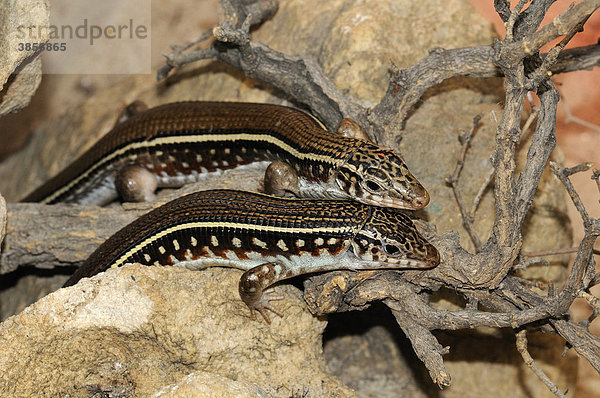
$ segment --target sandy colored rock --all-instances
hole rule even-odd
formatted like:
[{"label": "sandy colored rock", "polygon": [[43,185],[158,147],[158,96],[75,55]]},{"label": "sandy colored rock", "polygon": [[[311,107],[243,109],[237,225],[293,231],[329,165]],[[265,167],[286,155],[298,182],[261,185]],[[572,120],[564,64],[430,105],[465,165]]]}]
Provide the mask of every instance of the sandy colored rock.
[{"label": "sandy colored rock", "polygon": [[29,104],[41,81],[42,77],[41,60],[40,55],[23,65],[18,72],[11,76],[10,81],[6,83],[6,93],[2,97],[0,104],[0,116],[25,108]]},{"label": "sandy colored rock", "polygon": [[44,0],[30,1],[19,0],[7,2],[0,9],[0,19],[3,33],[0,37],[0,90],[0,116],[8,113],[17,111],[28,105],[41,80],[41,64],[40,55],[32,57],[32,52],[19,50],[19,44],[43,43],[48,40],[48,29],[44,30],[40,37],[31,38],[24,35],[22,28],[32,26],[36,27],[49,25],[49,2]]},{"label": "sandy colored rock", "polygon": [[255,385],[248,383],[236,381],[214,374],[203,372],[195,372],[185,377],[178,383],[174,385],[166,387],[153,396],[157,398],[181,398],[194,397],[217,398],[258,398],[267,397],[268,395]]},{"label": "sandy colored rock", "polygon": [[276,289],[285,296],[276,306],[287,315],[283,318],[274,318],[271,325],[250,318],[250,313],[236,293],[240,271],[217,269],[196,272],[180,269],[129,265],[85,280],[73,287],[60,290],[47,296],[0,325],[0,390],[7,396],[21,397],[38,395],[79,397],[88,396],[90,387],[127,396],[147,396],[195,371],[214,373],[229,379],[256,385],[273,397],[289,397],[296,391],[304,391],[307,397],[338,396],[352,397],[353,393],[333,377],[326,374],[322,356],[320,336],[326,323],[306,313],[298,290],[287,285]]}]

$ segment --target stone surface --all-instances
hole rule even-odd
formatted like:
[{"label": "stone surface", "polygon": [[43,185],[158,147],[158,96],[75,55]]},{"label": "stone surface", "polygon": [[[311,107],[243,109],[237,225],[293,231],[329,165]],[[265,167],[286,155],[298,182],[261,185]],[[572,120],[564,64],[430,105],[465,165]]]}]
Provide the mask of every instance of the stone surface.
[{"label": "stone surface", "polygon": [[[27,1],[23,0],[11,1],[5,0],[0,8],[0,23],[3,33],[0,37],[0,97],[0,116],[8,113],[17,111],[28,105],[41,80],[41,64],[40,55],[31,57],[32,51],[19,51],[19,44],[30,44],[34,40],[23,36],[22,30],[18,27],[39,26],[49,26],[49,2],[45,0]],[[35,38],[35,43],[42,43],[48,41],[48,30],[46,29],[41,36]]]},{"label": "stone surface", "polygon": [[268,394],[255,385],[239,381],[233,381],[228,378],[220,376],[216,374],[203,372],[196,372],[184,377],[178,384],[166,387],[153,396],[157,398],[182,398],[193,397],[216,398],[259,398],[268,397]]},{"label": "stone surface", "polygon": [[16,112],[26,107],[30,102],[40,83],[42,78],[41,59],[37,56],[30,60],[24,61],[25,62],[19,71],[13,71],[13,74],[5,84],[5,91],[0,93],[4,93],[0,102],[0,116],[5,115],[9,113]]},{"label": "stone surface", "polygon": [[[253,38],[286,53],[309,56],[317,60],[341,89],[368,104],[375,104],[387,87],[387,70],[391,62],[404,67],[425,56],[435,46],[451,48],[491,43],[493,36],[490,28],[462,1],[437,2],[379,1],[376,7],[362,1],[282,1],[276,15],[253,33]],[[160,386],[185,383],[182,378],[191,372],[204,371],[265,387],[241,370],[231,373],[224,369],[259,366],[255,362],[276,355],[261,343],[226,363],[220,347],[224,332],[211,329],[211,335],[199,334],[217,345],[217,357],[203,354],[194,358],[199,342],[172,337],[157,339],[146,329],[160,321],[155,307],[173,305],[164,315],[188,313],[188,302],[178,302],[180,295],[203,293],[175,285],[160,293],[179,274],[147,269],[136,270],[135,280],[155,280],[156,293],[137,294],[134,301],[127,301],[129,290],[143,289],[131,284],[129,269],[93,279],[112,278],[110,295],[102,300],[125,303],[137,324],[125,327],[113,316],[101,316],[91,344],[85,334],[62,330],[60,337],[70,334],[77,351],[64,354],[81,367],[64,372],[76,379],[91,368],[91,378],[83,384],[106,386],[106,380],[117,380],[125,392],[134,378],[146,392],[157,391]],[[438,336],[451,350],[446,364],[453,377],[453,385],[442,393],[432,384],[398,328],[392,325],[387,336],[378,329],[369,336],[365,320],[361,336],[341,332],[327,340],[328,360],[334,373],[364,396],[468,396],[480,393],[516,396],[552,396],[529,372],[515,353],[514,341],[503,334],[482,331],[445,333]],[[0,166],[0,191],[13,201],[68,164],[73,154],[79,153],[110,129],[121,106],[138,98],[152,105],[179,100],[212,99],[286,103],[285,98],[270,86],[246,78],[230,68],[205,62],[185,67],[166,84],[153,85],[151,77],[130,78],[106,90],[97,91],[91,99],[72,109],[62,118],[49,123],[32,138],[30,147]],[[443,180],[453,172],[460,149],[458,133],[469,129],[475,114],[484,115],[469,152],[460,186],[469,204],[491,168],[489,160],[493,146],[493,136],[501,111],[501,80],[454,79],[430,91],[416,107],[403,130],[388,131],[384,142],[400,150],[412,171],[427,186],[433,201],[419,215],[438,227],[438,233],[459,230],[463,245],[470,246],[451,192]],[[557,191],[555,181],[548,176],[538,195],[529,223],[526,247],[570,246],[568,231],[563,228],[564,205],[551,193]],[[29,333],[50,346],[61,345],[61,339],[47,337],[48,329],[41,331],[34,326],[44,310],[48,322],[55,316],[70,325],[81,320],[85,303],[77,306],[79,312],[59,318],[65,300],[82,300],[79,286],[54,294],[1,325],[0,338],[8,340],[17,332],[15,324],[23,325],[19,337]],[[563,389],[574,390],[572,358],[560,359],[562,347],[554,340],[536,340],[534,357]],[[297,389],[284,377],[295,372],[299,379],[307,374],[300,364],[306,353],[293,353],[301,357],[278,362],[267,373],[287,380],[282,393],[299,396],[337,391],[338,385],[330,379],[322,391],[315,385]],[[10,371],[26,375],[27,364],[38,362],[39,351],[15,340],[5,344],[10,355],[21,350]],[[477,213],[476,231],[485,239],[493,220],[493,196],[487,192]],[[548,280],[562,280],[565,263],[557,262],[553,266],[532,268],[529,272]],[[296,326],[310,331],[299,339],[317,340],[322,330],[305,325],[315,321],[306,314]],[[39,366],[35,373],[44,385],[50,384],[50,367]],[[436,299],[439,306],[451,309],[452,299],[441,296]],[[332,323],[348,331],[348,320],[332,317]],[[209,319],[214,324],[237,315],[226,313]],[[171,321],[184,330],[190,328],[183,316]],[[135,354],[143,366],[121,361]],[[176,283],[183,285],[203,276],[186,276]],[[36,159],[29,169],[18,167],[29,159]],[[209,278],[234,271],[214,270]],[[221,361],[219,371],[212,370],[213,361]],[[172,42],[183,42],[190,37],[174,37]],[[292,339],[286,341],[292,348],[301,343]],[[269,332],[279,333],[276,321]],[[168,364],[162,371],[150,366]],[[393,380],[399,373],[409,377]],[[163,359],[166,353],[177,361]],[[195,319],[206,319],[204,315],[194,315]],[[179,338],[185,332],[172,332]],[[146,371],[148,379],[139,376]],[[7,370],[0,362],[0,370]],[[152,303],[150,315],[147,308]]]},{"label": "stone surface", "polygon": [[237,295],[237,284],[241,271],[213,269],[202,272],[135,265],[128,265],[83,281],[75,286],[52,293],[0,325],[0,390],[6,396],[89,396],[89,390],[107,391],[124,396],[148,396],[196,371],[213,373],[232,380],[254,385],[273,397],[288,397],[299,391],[304,392],[306,397],[338,396],[353,397],[354,393],[325,371],[320,336],[326,323],[306,313],[299,290],[289,286],[278,287],[276,291],[286,297],[276,305],[287,316],[273,319],[271,325],[251,319],[249,311]]}]

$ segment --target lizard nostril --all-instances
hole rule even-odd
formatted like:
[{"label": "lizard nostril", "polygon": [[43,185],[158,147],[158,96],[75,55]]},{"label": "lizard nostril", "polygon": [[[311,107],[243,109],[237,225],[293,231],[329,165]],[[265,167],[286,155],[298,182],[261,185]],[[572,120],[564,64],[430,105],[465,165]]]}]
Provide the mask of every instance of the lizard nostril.
[{"label": "lizard nostril", "polygon": [[430,267],[434,267],[438,265],[440,262],[440,256],[439,252],[433,245],[429,244],[427,247],[427,255],[429,258],[428,262],[430,266]]},{"label": "lizard nostril", "polygon": [[428,193],[426,192],[428,191],[423,190],[423,192],[419,195],[415,197],[414,201],[415,205],[419,208],[423,208],[424,207],[430,202],[430,198]]}]

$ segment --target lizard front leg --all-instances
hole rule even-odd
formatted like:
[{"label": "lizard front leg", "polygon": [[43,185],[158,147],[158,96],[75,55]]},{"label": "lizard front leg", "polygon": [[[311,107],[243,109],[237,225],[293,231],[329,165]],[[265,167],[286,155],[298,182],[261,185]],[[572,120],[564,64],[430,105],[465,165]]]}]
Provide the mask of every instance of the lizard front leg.
[{"label": "lizard front leg", "polygon": [[279,281],[288,278],[293,275],[292,271],[282,263],[276,262],[271,262],[256,266],[246,271],[241,277],[239,283],[239,293],[241,298],[249,308],[254,318],[254,311],[258,311],[262,316],[266,322],[270,324],[270,319],[266,311],[268,310],[281,317],[283,315],[271,306],[270,301],[282,299],[284,297],[275,295],[269,287]]}]

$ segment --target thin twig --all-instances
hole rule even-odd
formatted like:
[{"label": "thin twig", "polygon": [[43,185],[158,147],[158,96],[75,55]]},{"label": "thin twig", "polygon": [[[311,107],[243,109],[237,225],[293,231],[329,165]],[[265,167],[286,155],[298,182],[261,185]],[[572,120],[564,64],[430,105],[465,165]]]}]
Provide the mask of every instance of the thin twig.
[{"label": "thin twig", "polygon": [[518,351],[521,355],[525,363],[533,372],[547,387],[555,396],[563,398],[567,398],[560,390],[536,364],[529,352],[527,348],[527,342],[526,331],[527,330],[523,329],[516,333],[516,347]]},{"label": "thin twig", "polygon": [[[551,319],[548,320],[551,326],[582,356],[600,373],[600,339],[589,332],[588,328],[570,321],[561,319]],[[521,305],[527,305],[536,306],[543,302],[543,298],[538,295],[529,289],[524,288],[514,277],[508,277],[504,282],[510,290],[518,293],[518,297],[522,300]]]},{"label": "thin twig", "polygon": [[520,0],[518,4],[514,8],[511,12],[508,20],[505,24],[506,33],[505,40],[509,42],[513,42],[513,34],[514,26],[520,13],[524,6],[527,0]]},{"label": "thin twig", "polygon": [[580,293],[580,297],[586,300],[586,301],[592,310],[592,314],[590,316],[587,320],[588,324],[594,321],[600,314],[600,299],[587,292],[583,291]]},{"label": "thin twig", "polygon": [[513,267],[514,270],[518,270],[525,269],[533,265],[538,264],[545,266],[546,266],[550,263],[547,260],[539,258],[532,258],[534,259],[527,260],[523,262],[523,261],[520,262],[514,266]]},{"label": "thin twig", "polygon": [[568,193],[571,198],[574,205],[581,216],[585,226],[591,224],[591,219],[587,212],[579,195],[573,186],[569,178],[570,175],[588,170],[593,165],[590,163],[586,163],[580,164],[571,168],[562,168],[554,162],[549,162],[554,173],[561,181],[567,190]]},{"label": "thin twig", "polygon": [[565,177],[569,177],[574,174],[587,171],[588,170],[592,167],[593,163],[589,162],[585,163],[582,163],[572,167],[562,169],[562,173]]},{"label": "thin twig", "polygon": [[163,54],[166,59],[165,64],[158,69],[157,74],[157,80],[161,80],[167,77],[172,70],[192,62],[194,62],[205,59],[213,59],[218,53],[212,48],[202,49],[187,53],[176,52],[169,54]]},{"label": "thin twig", "polygon": [[468,213],[458,186],[460,175],[464,166],[466,155],[471,141],[478,125],[481,119],[481,114],[474,117],[472,126],[469,132],[460,136],[460,140],[462,145],[462,149],[457,162],[453,175],[445,181],[451,186],[458,206],[460,210],[464,227],[471,239],[475,247],[476,252],[480,251],[482,246],[481,241],[474,229],[473,223],[474,219],[473,213]]},{"label": "thin twig", "polygon": [[525,136],[525,132],[527,132],[531,126],[533,122],[537,117],[539,112],[539,107],[536,106],[531,103],[531,101],[529,94],[527,98],[530,104],[531,108],[531,111],[528,117],[528,118],[522,128],[523,135],[522,133],[521,138],[521,139]]},{"label": "thin twig", "polygon": [[542,60],[542,65],[529,75],[529,78],[531,87],[537,87],[550,73],[551,66],[556,63],[560,54],[563,50],[565,46],[569,43],[576,33],[583,31],[583,27],[585,23],[591,15],[591,13],[582,19],[566,33],[564,38],[550,50]]},{"label": "thin twig", "polygon": [[[594,219],[590,218],[578,194],[571,183],[569,176],[589,169],[590,164],[581,164],[571,168],[561,168],[555,163],[551,161],[551,167],[554,173],[564,185],[568,192],[583,221],[584,229],[584,236],[582,240],[565,285],[563,289],[563,294],[575,297],[583,290],[588,287],[595,277],[595,265],[593,257],[594,248],[594,244],[600,234],[600,219]],[[587,359],[595,366],[596,362],[600,366],[600,358],[593,358],[594,352],[584,351],[580,348]],[[564,337],[571,343],[573,344],[565,335]]]},{"label": "thin twig", "polygon": [[529,36],[527,40],[524,40],[519,43],[519,50],[514,50],[523,52],[519,56],[537,53],[541,47],[552,40],[564,35],[568,35],[574,26],[578,26],[581,22],[587,20],[592,13],[600,7],[600,0],[589,0],[580,2],[569,8],[555,19],[555,23],[551,23],[547,24],[536,32]]},{"label": "thin twig", "polygon": [[600,133],[600,126],[597,125],[575,116],[571,112],[566,100],[562,95],[561,97],[561,101],[565,115],[565,123],[567,124],[572,123],[576,123],[597,133]]},{"label": "thin twig", "polygon": [[495,168],[492,167],[487,174],[485,179],[473,200],[473,204],[470,213],[474,218],[476,212],[483,197],[488,188],[492,182],[494,178],[495,172]]},{"label": "thin twig", "polygon": [[561,336],[574,348],[579,355],[586,359],[593,368],[600,374],[600,339],[589,331],[590,328],[561,319],[554,319],[549,322],[559,334]]},{"label": "thin twig", "polygon": [[523,285],[533,288],[539,289],[542,290],[546,288],[547,284],[541,281],[524,279],[517,276],[513,276],[513,280],[514,279],[518,281]]},{"label": "thin twig", "polygon": [[[521,252],[522,257],[536,257],[556,255],[574,253],[578,251],[580,247],[568,247],[570,248],[554,249],[545,250],[529,252],[525,251]],[[600,255],[600,251],[596,250],[593,250],[593,254]]]}]

